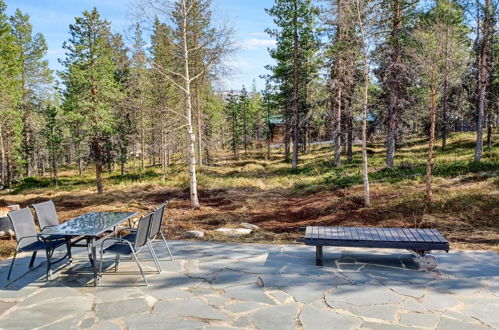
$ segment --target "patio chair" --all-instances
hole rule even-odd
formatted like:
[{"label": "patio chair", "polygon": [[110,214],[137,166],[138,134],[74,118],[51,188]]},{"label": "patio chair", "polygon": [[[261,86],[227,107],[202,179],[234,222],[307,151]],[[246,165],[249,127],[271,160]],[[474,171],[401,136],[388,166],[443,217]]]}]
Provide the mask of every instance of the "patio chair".
[{"label": "patio chair", "polygon": [[[174,261],[171,251],[164,235],[161,229],[164,216],[164,212],[169,202],[165,202],[153,211],[154,212],[151,226],[149,230],[148,238],[157,260],[159,261],[153,247],[152,242],[155,239],[160,235],[170,256],[170,261]],[[132,233],[122,237],[132,242],[135,238],[135,234],[136,228],[127,228],[123,229],[132,232]]]},{"label": "patio chair", "polygon": [[[29,265],[29,269],[32,269],[38,251],[45,249],[47,261],[46,280],[47,282],[49,277],[52,278],[51,266],[56,263],[60,262],[64,258],[69,255],[70,247],[66,239],[49,239],[46,237],[37,233],[35,223],[31,211],[27,207],[20,210],[9,212],[8,215],[15,233],[17,243],[14,255],[8,273],[7,280],[10,280],[11,273],[18,253],[21,252],[32,252],[32,256]],[[53,261],[52,258],[55,249],[66,244],[67,252],[65,256],[57,260]]]},{"label": "patio chair", "polygon": [[[121,255],[130,256],[134,259],[147,286],[148,284],[144,272],[138,260],[137,253],[145,246],[147,246],[153,256],[154,261],[159,273],[161,270],[155,258],[154,252],[148,243],[148,237],[149,229],[151,225],[153,217],[153,213],[151,212],[144,216],[139,220],[137,230],[134,236],[134,241],[120,237],[111,237],[103,239],[100,254],[100,268],[99,273],[102,274],[102,260],[105,253],[115,253],[115,272],[117,272]],[[105,242],[115,241],[112,245],[105,247]]]},{"label": "patio chair", "polygon": [[[55,226],[59,225],[59,222],[55,206],[52,200],[48,201],[31,205],[35,212],[36,218],[38,222],[41,231],[42,230],[47,227]],[[51,240],[56,239],[62,239],[66,237],[62,235],[51,235],[44,237]]]},{"label": "patio chair", "polygon": [[158,235],[161,237],[170,256],[170,260],[174,261],[171,251],[163,233],[161,229],[162,229],[162,225],[164,216],[164,212],[169,202],[165,202],[165,203],[159,206],[154,212],[153,220],[150,231],[149,232],[149,238],[151,242],[155,239],[156,239]]},{"label": "patio chair", "polygon": [[55,226],[59,224],[57,213],[53,202],[54,201],[50,200],[48,201],[31,205],[35,212],[35,214],[41,230],[48,226]]}]

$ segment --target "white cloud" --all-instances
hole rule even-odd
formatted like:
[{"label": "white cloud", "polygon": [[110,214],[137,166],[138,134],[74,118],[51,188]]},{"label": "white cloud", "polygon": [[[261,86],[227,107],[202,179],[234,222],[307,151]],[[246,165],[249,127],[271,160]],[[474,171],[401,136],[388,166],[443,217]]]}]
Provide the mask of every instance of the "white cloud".
[{"label": "white cloud", "polygon": [[277,41],[270,39],[250,38],[252,39],[247,39],[239,41],[237,44],[241,49],[257,49],[263,47],[275,46],[276,42]]},{"label": "white cloud", "polygon": [[266,37],[268,37],[268,34],[263,32],[254,32],[250,34],[253,36]]}]

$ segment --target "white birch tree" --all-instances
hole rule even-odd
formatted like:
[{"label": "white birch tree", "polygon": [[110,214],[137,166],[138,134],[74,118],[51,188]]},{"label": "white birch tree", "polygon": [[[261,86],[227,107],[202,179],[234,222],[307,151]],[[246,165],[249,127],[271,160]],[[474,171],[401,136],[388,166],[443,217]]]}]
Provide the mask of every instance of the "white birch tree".
[{"label": "white birch tree", "polygon": [[[211,0],[145,0],[138,2],[137,8],[140,15],[152,23],[156,17],[164,18],[165,23],[170,24],[173,32],[165,38],[170,38],[175,47],[173,56],[176,66],[164,65],[153,61],[153,68],[175,86],[184,96],[183,112],[175,109],[167,109],[179,116],[184,124],[178,128],[186,128],[187,138],[187,153],[189,173],[191,207],[196,208],[200,207],[198,195],[196,167],[197,163],[196,154],[196,137],[193,120],[193,99],[192,86],[194,82],[213,70],[222,63],[225,56],[232,51],[232,32],[227,26],[215,27],[207,18],[211,17]],[[202,53],[203,65],[195,65],[193,60]],[[203,24],[202,28],[198,27]]]}]

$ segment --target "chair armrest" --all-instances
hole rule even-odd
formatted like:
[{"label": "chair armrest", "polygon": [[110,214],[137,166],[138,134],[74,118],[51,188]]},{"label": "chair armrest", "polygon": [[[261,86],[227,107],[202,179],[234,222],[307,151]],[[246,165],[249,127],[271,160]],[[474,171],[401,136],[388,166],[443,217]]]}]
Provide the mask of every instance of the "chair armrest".
[{"label": "chair armrest", "polygon": [[136,232],[138,230],[135,228],[131,228],[125,227],[127,228],[121,228],[117,233],[118,237],[122,237],[121,234],[124,231]]},{"label": "chair armrest", "polygon": [[104,238],[101,242],[101,248],[100,252],[102,255],[104,248],[104,243],[107,241],[115,241],[121,243],[127,243],[132,249],[133,251],[133,247],[130,242],[124,239],[117,237],[107,237],[109,238]]},{"label": "chair armrest", "polygon": [[37,238],[38,241],[44,241],[42,242],[46,243],[46,239],[42,236],[44,235],[37,234],[37,235],[24,236],[24,237],[19,238],[18,243],[22,241],[23,239],[28,238]]}]

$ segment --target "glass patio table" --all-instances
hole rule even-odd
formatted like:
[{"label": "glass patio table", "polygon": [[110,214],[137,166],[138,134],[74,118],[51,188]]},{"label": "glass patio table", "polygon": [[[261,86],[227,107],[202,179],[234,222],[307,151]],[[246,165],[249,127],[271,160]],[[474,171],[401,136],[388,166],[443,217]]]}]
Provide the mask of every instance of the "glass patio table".
[{"label": "glass patio table", "polygon": [[90,261],[93,267],[94,286],[97,286],[98,282],[98,271],[96,251],[96,242],[99,236],[111,230],[114,231],[115,227],[137,215],[137,212],[90,212],[67,221],[58,225],[44,228],[40,233],[44,235],[59,235],[71,237],[79,236],[86,240],[87,244],[86,244]]}]

